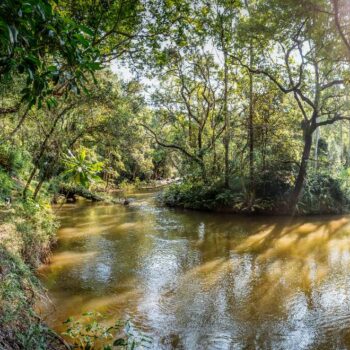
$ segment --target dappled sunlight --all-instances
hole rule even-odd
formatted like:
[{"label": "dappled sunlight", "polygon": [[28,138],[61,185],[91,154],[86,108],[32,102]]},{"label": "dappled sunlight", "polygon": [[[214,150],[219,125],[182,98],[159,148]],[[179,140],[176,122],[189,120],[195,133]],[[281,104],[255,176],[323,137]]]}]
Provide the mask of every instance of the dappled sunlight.
[{"label": "dappled sunlight", "polygon": [[125,308],[131,305],[136,305],[142,293],[136,288],[132,288],[124,291],[116,290],[115,293],[104,296],[91,296],[84,294],[73,295],[66,299],[66,292],[56,293],[53,295],[51,300],[45,300],[36,306],[37,311],[41,313],[47,322],[52,322],[53,318],[58,330],[63,331],[65,328],[64,322],[68,316],[77,319],[81,317],[83,313],[93,311],[106,315],[105,320],[108,324],[113,323],[124,316]]},{"label": "dappled sunlight", "polygon": [[146,225],[148,224],[144,222],[125,222],[127,223],[120,224],[115,227],[116,230],[121,231],[126,231],[130,229],[135,230],[141,230],[145,228],[145,224]]},{"label": "dappled sunlight", "polygon": [[234,249],[237,253],[243,252],[256,251],[260,256],[264,256],[264,250],[268,253],[266,258],[272,257],[274,255],[283,254],[287,252],[301,256],[306,255],[310,250],[321,247],[320,245],[328,243],[329,237],[336,235],[340,230],[350,225],[350,219],[346,218],[341,218],[322,223],[304,223],[299,225],[294,223],[290,225],[278,224],[263,230],[250,236],[237,245]]},{"label": "dappled sunlight", "polygon": [[47,265],[43,265],[42,264],[38,271],[50,270],[54,271],[52,270],[63,268],[70,265],[74,265],[78,263],[81,263],[96,256],[98,252],[85,252],[80,253],[72,251],[66,251],[64,252],[58,253],[53,255],[50,259],[50,263]]},{"label": "dappled sunlight", "polygon": [[274,227],[274,226],[268,228],[264,228],[261,232],[255,234],[249,237],[244,241],[238,245],[235,249],[238,252],[244,252],[248,250],[252,250],[257,249],[268,239]]},{"label": "dappled sunlight", "polygon": [[97,227],[95,226],[87,225],[86,228],[62,228],[59,233],[59,238],[62,239],[72,239],[87,236],[95,235],[99,235],[108,232],[108,230],[115,228],[115,224],[111,223],[109,224],[102,224]]},{"label": "dappled sunlight", "polygon": [[138,298],[139,298],[141,293],[137,289],[133,289],[125,292],[119,292],[113,295],[104,296],[92,298],[92,299],[84,303],[84,309],[88,311],[89,310],[94,310],[103,313],[109,313],[113,312],[114,321],[120,316],[114,314],[119,310],[120,314],[124,308],[131,304],[136,303]]},{"label": "dappled sunlight", "polygon": [[188,271],[187,271],[183,277],[184,278],[192,278],[196,275],[201,274],[206,275],[212,273],[216,273],[217,267],[221,265],[225,260],[221,258],[211,261],[209,261],[194,267]]},{"label": "dappled sunlight", "polygon": [[220,259],[216,259],[218,260],[211,261],[203,264],[190,270],[184,274],[181,278],[181,283],[191,283],[191,281],[200,279],[204,290],[209,290],[216,286],[220,279],[224,278],[234,270],[234,266],[230,260]]}]

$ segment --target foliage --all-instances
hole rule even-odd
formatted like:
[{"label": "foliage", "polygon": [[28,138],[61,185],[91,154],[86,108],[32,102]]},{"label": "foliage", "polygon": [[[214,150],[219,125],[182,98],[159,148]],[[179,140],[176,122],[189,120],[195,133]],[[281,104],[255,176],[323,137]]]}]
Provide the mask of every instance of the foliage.
[{"label": "foliage", "polygon": [[14,182],[8,174],[2,171],[0,171],[0,201],[3,201],[11,195],[13,190],[15,186]]},{"label": "foliage", "polygon": [[[30,270],[19,257],[9,253],[2,244],[0,246],[1,269],[0,277],[2,281],[0,285],[0,320],[1,324],[6,326],[1,331],[8,334],[12,334],[13,340],[10,335],[7,340],[9,343],[14,342],[18,342],[24,348],[39,349],[42,344],[39,337],[30,337],[31,332],[35,327],[36,323],[31,314],[32,299],[31,294],[38,291],[38,283]],[[0,339],[1,342],[1,334]]]},{"label": "foliage", "polygon": [[[23,335],[12,342],[19,348],[43,348],[41,323],[33,322],[31,293],[35,295],[30,268],[46,257],[53,241],[56,222],[49,207],[51,197],[59,192],[83,194],[99,201],[102,197],[89,192],[90,185],[97,181],[101,190],[119,186],[124,194],[142,182],[173,176],[182,177],[182,183],[171,186],[163,192],[162,199],[166,205],[205,210],[227,209],[237,212],[306,214],[341,213],[349,208],[350,132],[348,128],[350,51],[348,5],[346,1],[276,0],[235,1],[217,0],[208,2],[187,0],[172,1],[154,0],[150,1],[130,0],[93,1],[1,0],[0,5],[0,181],[0,225],[11,225],[16,244],[0,242],[0,256],[6,271],[0,271],[1,308],[11,320],[9,326]],[[121,66],[130,70],[125,82],[119,75]],[[95,325],[90,329],[105,334],[102,326]],[[77,324],[77,337],[87,330]],[[5,198],[12,200],[11,207],[2,205]],[[3,285],[10,291],[8,300]],[[0,331],[7,324],[1,321]]]},{"label": "foliage", "polygon": [[12,176],[19,175],[20,171],[24,170],[30,160],[28,153],[24,150],[8,143],[2,143],[0,146],[0,168],[1,168]]},{"label": "foliage", "polygon": [[83,318],[79,320],[76,320],[72,318],[67,319],[65,322],[67,329],[63,334],[73,341],[73,349],[82,350],[111,350],[112,348],[116,348],[129,350],[134,349],[149,349],[151,342],[150,338],[136,330],[131,321],[123,322],[118,321],[113,326],[106,326],[101,323],[103,321],[103,317],[100,313],[94,312],[88,312],[83,314]]},{"label": "foliage", "polygon": [[69,90],[78,91],[79,87],[83,86],[85,78],[84,73],[88,72],[92,73],[100,67],[98,60],[99,53],[92,45],[91,39],[94,32],[88,27],[80,24],[62,15],[56,5],[52,6],[50,2],[44,0],[14,1],[6,0],[1,2],[0,9],[0,77],[7,76],[11,77],[17,74],[25,75],[26,86],[21,92],[22,98],[32,105],[38,103],[40,108],[44,96],[48,96],[46,102],[49,107],[57,103],[52,96],[53,90]]},{"label": "foliage", "polygon": [[55,236],[54,235],[58,227],[58,223],[48,203],[38,203],[29,199],[24,201],[19,202],[14,205],[16,212],[20,219],[15,221],[17,230],[21,235],[23,242],[22,252],[21,253],[24,261],[33,266],[35,266],[40,262],[44,261],[50,252],[51,246],[55,240]]},{"label": "foliage", "polygon": [[341,185],[341,181],[333,178],[326,174],[314,174],[313,176],[309,176],[298,208],[301,213],[318,214],[340,214],[348,210],[350,202],[350,198],[348,194],[346,194]]},{"label": "foliage", "polygon": [[46,326],[41,324],[33,309],[34,303],[42,292],[41,286],[34,274],[33,270],[38,264],[46,259],[50,251],[50,247],[54,240],[54,234],[57,227],[57,223],[53,216],[50,208],[44,203],[39,204],[31,201],[15,201],[10,208],[0,207],[0,214],[6,214],[0,218],[0,259],[1,263],[0,272],[0,325],[0,343],[15,349],[46,349],[48,344],[52,339],[53,334]]},{"label": "foliage", "polygon": [[[180,184],[175,184],[168,187],[160,196],[160,201],[171,207],[179,207],[191,209],[204,210],[230,209],[233,212],[247,212],[251,210],[258,213],[281,214],[288,210],[287,204],[289,195],[292,189],[292,183],[287,171],[281,172],[263,174],[256,185],[255,200],[253,208],[248,208],[244,198],[243,192],[227,189],[221,184],[212,185],[210,186],[198,183],[194,185],[192,181],[187,181]],[[303,195],[298,206],[298,213],[302,215],[309,214],[339,214],[349,209],[350,197],[343,187],[341,180],[333,178],[325,174],[314,174],[309,176],[304,188]]]},{"label": "foliage", "polygon": [[65,156],[64,160],[64,164],[66,169],[63,175],[71,181],[75,183],[84,187],[88,188],[92,182],[100,180],[98,174],[103,168],[103,162],[97,162],[92,159],[92,153],[85,148],[81,148],[75,156],[71,151],[68,151],[68,155]]},{"label": "foliage", "polygon": [[227,189],[221,184],[215,184],[210,186],[206,186],[200,183],[194,184],[191,182],[184,182],[179,184],[174,184],[168,187],[161,195],[160,200],[168,206],[175,206],[192,209],[209,210],[223,208],[233,208],[234,204],[240,201],[240,199],[238,195]]},{"label": "foliage", "polygon": [[288,169],[282,169],[278,170],[272,170],[262,173],[257,182],[255,188],[255,194],[257,198],[267,200],[278,201],[284,198],[286,198],[292,189],[292,179],[290,175],[292,170]]}]

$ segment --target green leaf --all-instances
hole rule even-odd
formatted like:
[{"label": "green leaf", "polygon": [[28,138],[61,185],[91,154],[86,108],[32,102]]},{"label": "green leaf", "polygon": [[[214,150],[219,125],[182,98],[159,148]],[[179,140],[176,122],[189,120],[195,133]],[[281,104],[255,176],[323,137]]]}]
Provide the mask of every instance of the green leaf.
[{"label": "green leaf", "polygon": [[53,72],[57,71],[57,67],[52,65],[53,66],[48,66],[47,69],[49,72]]},{"label": "green leaf", "polygon": [[93,30],[86,26],[82,25],[79,27],[81,31],[91,36],[95,35],[94,34]]},{"label": "green leaf", "polygon": [[118,339],[117,339],[113,342],[113,346],[126,346],[127,344],[128,343],[124,340],[126,339],[120,338]]}]

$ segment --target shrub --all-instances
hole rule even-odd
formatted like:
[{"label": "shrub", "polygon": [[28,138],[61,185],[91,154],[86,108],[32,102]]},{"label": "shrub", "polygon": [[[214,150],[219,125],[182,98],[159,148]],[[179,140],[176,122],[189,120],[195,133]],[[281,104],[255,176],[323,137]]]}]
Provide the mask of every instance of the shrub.
[{"label": "shrub", "polygon": [[[39,318],[35,314],[33,306],[37,297],[42,291],[40,284],[33,272],[38,263],[48,256],[56,227],[56,221],[47,203],[43,202],[38,203],[30,200],[25,201],[17,199],[12,204],[11,208],[5,211],[4,222],[0,222],[0,262],[0,344],[5,344],[5,349],[47,349],[49,343],[60,341],[55,338],[54,333],[41,323]],[[5,187],[3,179],[7,179],[14,186],[19,186],[11,178],[0,171],[0,179],[3,192]]]},{"label": "shrub", "polygon": [[6,343],[5,349],[45,349],[44,345],[43,335],[48,329],[40,326],[32,308],[34,300],[34,296],[40,291],[39,283],[28,266],[19,257],[9,253],[0,243],[0,259],[1,263],[0,280],[1,280],[0,287],[0,344]]},{"label": "shrub", "polygon": [[321,173],[319,174],[315,174],[309,175],[306,181],[302,197],[299,203],[298,208],[299,212],[303,214],[339,214],[344,212],[348,207],[350,200],[344,190],[342,190],[340,180],[332,178],[332,177],[326,174]]},{"label": "shrub", "polygon": [[6,197],[10,196],[12,192],[15,187],[15,183],[7,173],[3,172],[0,169],[0,201],[3,201]]},{"label": "shrub", "polygon": [[278,201],[286,197],[287,194],[291,191],[292,187],[291,180],[289,172],[268,171],[262,174],[261,174],[255,186],[255,190],[256,198],[263,201]]},{"label": "shrub", "polygon": [[[293,188],[292,179],[289,172],[276,172],[274,173],[266,173],[261,176],[256,184],[255,200],[252,206],[248,206],[244,198],[244,191],[237,189],[227,189],[219,183],[211,185],[206,185],[200,182],[194,183],[187,181],[180,184],[174,184],[167,188],[160,196],[160,200],[166,205],[172,207],[178,207],[201,210],[213,210],[223,208],[231,208],[235,212],[251,212],[269,214],[281,214],[288,213],[288,207],[290,195]],[[333,178],[326,174],[310,174],[306,180],[303,193],[298,205],[298,213],[303,215],[308,214],[337,214],[349,209],[350,199],[341,186],[341,181]]]},{"label": "shrub", "polygon": [[16,220],[16,229],[21,233],[23,241],[22,256],[25,261],[26,262],[33,266],[37,265],[41,261],[45,260],[49,252],[58,224],[50,208],[47,204],[43,203],[40,204],[31,200],[27,200],[22,202],[17,203],[16,208],[17,215],[20,217],[20,220]]},{"label": "shrub", "polygon": [[21,171],[27,167],[30,162],[29,159],[28,154],[19,148],[7,143],[0,145],[0,167],[8,173],[13,176],[18,175]]},{"label": "shrub", "polygon": [[184,182],[179,184],[173,184],[162,193],[160,199],[163,203],[169,206],[176,206],[193,209],[209,210],[226,207],[232,207],[239,197],[230,190],[223,187],[222,184],[205,185],[201,183],[193,184],[190,182]]}]

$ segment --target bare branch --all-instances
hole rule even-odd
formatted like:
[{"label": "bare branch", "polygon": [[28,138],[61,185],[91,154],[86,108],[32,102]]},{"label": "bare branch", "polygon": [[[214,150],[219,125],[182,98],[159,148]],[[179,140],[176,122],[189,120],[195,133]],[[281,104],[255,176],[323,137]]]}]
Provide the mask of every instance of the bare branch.
[{"label": "bare branch", "polygon": [[325,90],[331,87],[338,85],[342,85],[344,84],[344,80],[342,79],[337,79],[339,80],[335,80],[327,83],[321,86],[321,91]]},{"label": "bare branch", "polygon": [[338,121],[345,120],[346,120],[350,121],[350,117],[342,116],[339,114],[336,115],[336,116],[330,119],[316,123],[315,128],[326,125],[330,125]]},{"label": "bare branch", "polygon": [[154,138],[158,145],[163,146],[161,147],[176,149],[180,151],[188,157],[192,159],[198,163],[198,164],[202,164],[201,160],[196,157],[196,156],[191,154],[186,150],[182,147],[178,145],[174,144],[170,144],[160,140],[159,139],[156,133],[149,127],[145,124],[143,123],[138,124],[143,127],[152,134]]}]

